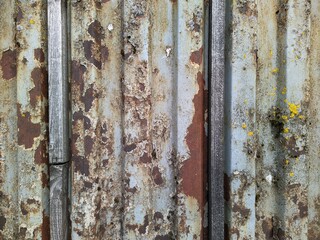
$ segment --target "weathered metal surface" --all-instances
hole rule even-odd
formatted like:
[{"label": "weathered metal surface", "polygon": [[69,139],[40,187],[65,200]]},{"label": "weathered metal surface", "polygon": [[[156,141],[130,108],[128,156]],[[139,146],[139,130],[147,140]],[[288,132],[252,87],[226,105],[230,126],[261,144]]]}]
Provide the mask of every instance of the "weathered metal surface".
[{"label": "weathered metal surface", "polygon": [[0,226],[0,239],[49,239],[49,213],[48,202],[49,194],[48,183],[47,128],[47,78],[46,55],[46,7],[43,1],[1,1],[0,6],[0,122]]},{"label": "weathered metal surface", "polygon": [[205,6],[203,1],[178,2],[174,1],[132,1],[71,1],[71,56],[72,60],[71,79],[72,107],[72,192],[71,209],[72,239],[204,239],[207,225],[205,208],[206,204],[204,109],[205,92],[203,66],[204,61],[203,52],[204,20]]},{"label": "weathered metal surface", "polygon": [[318,114],[319,88],[318,84],[319,70],[318,47],[319,28],[318,24],[319,5],[317,1],[299,1],[295,0],[273,1],[230,1],[227,8],[228,18],[226,86],[227,97],[226,128],[226,166],[225,189],[227,232],[227,239],[320,239],[319,222],[319,191],[317,185],[319,181],[318,122]]}]

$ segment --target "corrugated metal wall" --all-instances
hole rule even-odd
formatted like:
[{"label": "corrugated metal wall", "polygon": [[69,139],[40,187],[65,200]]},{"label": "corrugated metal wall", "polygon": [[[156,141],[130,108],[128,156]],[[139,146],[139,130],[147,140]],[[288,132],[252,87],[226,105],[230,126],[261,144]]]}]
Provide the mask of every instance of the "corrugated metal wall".
[{"label": "corrugated metal wall", "polygon": [[227,126],[226,131],[226,193],[227,209],[226,213],[228,238],[233,239],[320,239],[319,186],[319,116],[320,112],[319,105],[319,13],[320,8],[319,1],[299,0],[237,1],[228,1],[227,11],[227,32],[226,107]]},{"label": "corrugated metal wall", "polygon": [[[208,1],[202,0],[176,1],[110,0],[71,0],[69,4],[69,51],[71,147],[68,202],[70,218],[68,234],[70,239],[220,239],[228,239],[320,239],[319,134],[320,47],[318,42],[320,35],[320,3],[315,0],[240,0],[226,1],[226,19],[223,1],[213,0],[209,15]],[[57,229],[50,220],[49,194],[47,61],[47,1],[0,1],[0,227],[0,239],[50,239],[50,229]],[[210,79],[210,112],[208,117],[207,100],[208,86],[207,79]],[[207,185],[207,164],[209,164],[210,181]],[[206,156],[208,145],[211,152],[209,162]],[[207,131],[211,136],[211,141],[207,144]],[[221,38],[226,25],[226,39]],[[226,62],[223,56],[224,46],[226,50]],[[211,125],[208,131],[208,118]],[[224,172],[224,184],[221,176]]]},{"label": "corrugated metal wall", "polygon": [[[204,239],[207,227],[206,174],[205,100],[206,90],[204,67],[204,20],[206,7],[204,1],[177,2],[169,0],[162,1],[120,0],[92,1],[70,1],[70,49],[71,144],[70,221],[69,237],[73,239]],[[47,5],[46,1],[1,1],[0,41],[1,51],[1,96],[0,116],[1,130],[1,178],[0,239],[49,239],[48,139],[47,86]],[[51,227],[56,229],[55,223],[51,223]]]}]

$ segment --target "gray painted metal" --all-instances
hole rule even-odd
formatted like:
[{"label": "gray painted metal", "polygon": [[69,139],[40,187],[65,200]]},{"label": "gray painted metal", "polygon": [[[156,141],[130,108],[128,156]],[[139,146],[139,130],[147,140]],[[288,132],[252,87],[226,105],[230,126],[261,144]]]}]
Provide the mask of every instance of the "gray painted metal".
[{"label": "gray painted metal", "polygon": [[225,115],[224,108],[225,66],[225,0],[213,0],[210,2],[209,27],[209,79],[209,100],[210,104],[209,109],[209,128],[210,136],[209,167],[209,235],[209,239],[216,240],[223,240],[224,239],[224,170],[225,162],[224,153],[225,149],[224,136],[224,113]]}]

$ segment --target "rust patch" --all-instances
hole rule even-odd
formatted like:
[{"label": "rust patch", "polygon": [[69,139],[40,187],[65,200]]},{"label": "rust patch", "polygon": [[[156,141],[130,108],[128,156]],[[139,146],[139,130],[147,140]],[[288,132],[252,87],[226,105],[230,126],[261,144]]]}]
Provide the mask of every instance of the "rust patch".
[{"label": "rust patch", "polygon": [[183,191],[185,194],[193,197],[199,201],[197,202],[202,203],[204,196],[203,188],[204,156],[203,148],[205,132],[204,127],[204,111],[203,107],[204,95],[203,96],[204,88],[204,82],[202,73],[198,71],[197,78],[199,87],[199,91],[194,97],[193,101],[195,110],[192,122],[188,128],[188,132],[186,137],[186,141],[190,152],[190,158],[184,162],[181,168],[182,185]]},{"label": "rust patch", "polygon": [[159,235],[155,237],[155,240],[171,240],[174,238],[170,237],[170,235],[165,235],[161,236]]},{"label": "rust patch", "polygon": [[245,15],[248,16],[248,17],[257,15],[257,11],[255,7],[253,8],[249,5],[252,4],[248,1],[242,2],[240,0],[238,7],[238,9],[240,13]]},{"label": "rust patch", "polygon": [[163,180],[162,175],[158,167],[154,167],[152,171],[153,180],[156,185],[160,185],[163,184]]},{"label": "rust patch", "polygon": [[4,230],[4,228],[6,224],[6,218],[4,216],[0,216],[0,230]]},{"label": "rust patch", "polygon": [[264,233],[265,237],[265,239],[273,239],[273,228],[272,219],[268,218],[266,219],[264,219],[262,223],[262,229]]},{"label": "rust patch", "polygon": [[241,216],[243,218],[248,219],[249,216],[251,212],[251,210],[246,208],[243,206],[239,205],[235,203],[233,207],[232,208],[233,212],[238,212]]},{"label": "rust patch", "polygon": [[37,67],[35,68],[34,68],[31,74],[31,77],[35,86],[34,87],[34,88],[29,91],[30,97],[30,103],[32,107],[35,107],[38,101],[44,98],[47,98],[48,94],[47,90],[48,88],[48,78],[47,71],[45,67]]},{"label": "rust patch", "polygon": [[127,145],[124,147],[124,151],[126,152],[130,152],[134,150],[136,147],[137,146],[133,143],[134,144]]},{"label": "rust patch", "polygon": [[84,96],[81,97],[81,101],[84,103],[85,107],[85,111],[88,112],[91,108],[93,104],[93,102],[95,98],[95,92],[93,86],[93,84],[91,84],[89,88],[86,91],[84,95]]},{"label": "rust patch", "polygon": [[107,47],[96,44],[93,41],[89,40],[88,40],[83,42],[83,45],[86,59],[100,70],[101,70],[102,65],[102,61],[103,62],[107,60],[109,55],[109,51]]},{"label": "rust patch", "polygon": [[35,59],[39,61],[41,63],[43,63],[45,60],[45,56],[44,52],[42,48],[36,48],[38,49],[34,49],[34,55]]},{"label": "rust patch", "polygon": [[87,156],[91,154],[93,149],[94,141],[90,136],[85,136],[84,139],[84,145],[85,155]]},{"label": "rust patch", "polygon": [[30,213],[35,212],[39,209],[40,203],[34,199],[27,199],[27,201],[25,202],[21,202],[20,205],[20,209],[22,214],[25,215],[29,214]]},{"label": "rust patch", "polygon": [[82,110],[79,111],[75,112],[74,111],[73,118],[74,122],[72,123],[75,125],[77,121],[83,121],[84,129],[86,130],[90,129],[91,125],[91,122],[89,118],[85,116],[84,115]]},{"label": "rust patch", "polygon": [[101,41],[103,38],[103,28],[100,22],[96,20],[90,24],[88,29],[88,33],[94,38],[96,42],[101,42]]},{"label": "rust patch", "polygon": [[303,218],[308,216],[308,207],[305,203],[301,202],[299,202],[298,205],[299,210],[299,214],[300,218]]},{"label": "rust patch", "polygon": [[43,210],[42,215],[42,219],[43,221],[41,226],[42,240],[50,240],[50,217],[45,214]]},{"label": "rust patch", "polygon": [[200,49],[191,53],[190,60],[191,62],[196,64],[201,65],[203,58],[203,47],[200,48]]},{"label": "rust patch", "polygon": [[146,152],[140,157],[140,161],[143,163],[151,163],[151,158],[147,152]]},{"label": "rust patch", "polygon": [[12,78],[16,77],[17,73],[16,60],[16,51],[10,49],[4,52],[3,51],[2,57],[0,61],[0,65],[2,70],[2,75],[3,79],[8,80],[12,79]]},{"label": "rust patch", "polygon": [[86,71],[87,70],[85,66],[81,65],[80,63],[76,61],[72,61],[71,67],[72,83],[78,86],[81,93],[84,89],[84,74]]},{"label": "rust patch", "polygon": [[34,158],[35,163],[39,165],[44,164],[48,164],[49,162],[47,150],[47,142],[46,140],[42,140],[37,148],[35,152]]},{"label": "rust patch", "polygon": [[82,175],[89,176],[89,163],[87,159],[85,157],[81,156],[73,156],[72,158],[74,165],[74,167],[75,171],[81,173]]},{"label": "rust patch", "polygon": [[80,136],[79,134],[73,133],[71,139],[71,150],[72,154],[77,155],[79,152],[76,146],[76,143],[78,139]]},{"label": "rust patch", "polygon": [[18,106],[18,145],[23,146],[25,146],[25,148],[30,148],[33,146],[34,142],[34,138],[39,137],[41,132],[41,128],[40,123],[34,124],[31,120],[31,116],[29,112],[23,113],[21,113],[21,107],[19,103]]},{"label": "rust patch", "polygon": [[147,214],[144,218],[144,224],[141,226],[140,226],[138,230],[140,234],[145,234],[146,232],[146,228],[147,228],[149,224],[149,220]]}]

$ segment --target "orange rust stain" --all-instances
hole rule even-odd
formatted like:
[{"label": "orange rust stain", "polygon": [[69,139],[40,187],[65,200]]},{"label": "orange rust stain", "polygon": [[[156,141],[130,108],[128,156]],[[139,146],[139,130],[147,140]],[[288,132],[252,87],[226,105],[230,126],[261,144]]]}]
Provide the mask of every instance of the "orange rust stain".
[{"label": "orange rust stain", "polygon": [[2,57],[0,61],[0,65],[2,70],[2,75],[3,79],[8,80],[12,79],[12,78],[16,77],[17,72],[16,61],[16,50],[11,50],[11,49],[4,52],[3,51]]},{"label": "orange rust stain", "polygon": [[204,164],[204,156],[205,158],[204,149],[204,141],[205,137],[204,124],[204,82],[202,73],[198,71],[197,78],[199,87],[199,91],[194,97],[193,102],[195,111],[191,125],[188,128],[188,132],[186,137],[186,141],[190,152],[190,158],[184,162],[181,169],[182,185],[182,190],[186,195],[194,197],[199,203],[202,207],[204,203],[204,171],[205,173]]},{"label": "orange rust stain", "polygon": [[199,50],[192,52],[190,57],[190,61],[196,64],[201,65],[203,58],[203,48],[202,46]]}]

